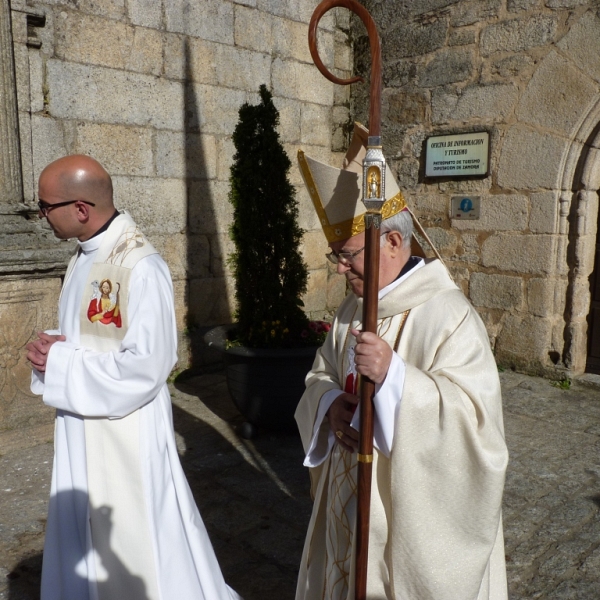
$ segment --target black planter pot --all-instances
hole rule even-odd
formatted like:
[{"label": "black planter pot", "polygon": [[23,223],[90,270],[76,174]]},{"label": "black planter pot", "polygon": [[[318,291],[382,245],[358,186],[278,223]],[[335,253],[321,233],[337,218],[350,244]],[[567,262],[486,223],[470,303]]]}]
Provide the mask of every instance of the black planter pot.
[{"label": "black planter pot", "polygon": [[[227,332],[235,328],[233,325],[215,327],[205,334],[204,339],[209,346],[222,352],[226,368],[226,378],[230,394],[236,406],[243,416],[254,426],[274,431],[289,432],[297,431],[294,416],[295,409],[305,389],[304,380],[314,361],[317,347],[311,347],[287,349],[257,349],[242,347],[226,348]],[[251,430],[246,437],[251,437]]]}]

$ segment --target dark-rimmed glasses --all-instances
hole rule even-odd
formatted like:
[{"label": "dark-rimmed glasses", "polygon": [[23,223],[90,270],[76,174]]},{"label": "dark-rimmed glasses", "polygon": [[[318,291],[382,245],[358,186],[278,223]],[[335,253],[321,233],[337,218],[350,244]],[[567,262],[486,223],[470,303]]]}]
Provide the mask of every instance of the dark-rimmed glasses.
[{"label": "dark-rimmed glasses", "polygon": [[78,202],[82,202],[91,206],[95,206],[95,203],[83,200],[71,200],[57,203],[53,204],[50,204],[42,200],[38,201],[38,207],[43,216],[46,217],[51,210],[58,207],[64,206]]}]

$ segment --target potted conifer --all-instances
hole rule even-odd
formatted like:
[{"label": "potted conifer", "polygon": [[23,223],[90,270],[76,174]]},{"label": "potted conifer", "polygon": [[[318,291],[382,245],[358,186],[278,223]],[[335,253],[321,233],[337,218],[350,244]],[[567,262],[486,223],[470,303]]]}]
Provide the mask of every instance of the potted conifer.
[{"label": "potted conifer", "polygon": [[[216,328],[206,333],[205,342],[223,351],[229,390],[238,409],[252,425],[278,430],[294,430],[293,413],[304,388],[304,378],[312,364],[317,347],[321,344],[329,327],[327,323],[310,321],[303,310],[302,295],[306,292],[308,272],[299,249],[303,232],[298,224],[298,209],[294,187],[290,184],[288,175],[291,164],[280,141],[278,132],[279,114],[265,85],[261,85],[259,105],[244,104],[239,111],[239,120],[232,137],[236,151],[231,169],[229,199],[235,209],[230,234],[236,249],[228,258],[235,282],[236,324]],[[252,436],[252,426],[246,426],[243,432]]]}]

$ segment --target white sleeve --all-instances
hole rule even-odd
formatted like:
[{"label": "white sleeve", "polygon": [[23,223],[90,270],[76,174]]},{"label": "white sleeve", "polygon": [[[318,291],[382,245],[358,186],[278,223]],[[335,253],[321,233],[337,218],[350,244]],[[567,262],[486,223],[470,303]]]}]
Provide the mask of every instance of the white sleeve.
[{"label": "white sleeve", "polygon": [[[38,395],[42,395],[44,391],[45,373],[41,372],[34,368],[33,367],[31,378],[30,389],[32,393]],[[60,330],[46,330],[45,333],[49,335],[60,335]]]},{"label": "white sleeve", "polygon": [[335,437],[333,432],[329,430],[326,440],[323,440],[320,435],[320,428],[327,412],[332,404],[339,395],[343,393],[343,390],[335,389],[328,391],[321,397],[313,428],[313,434],[303,465],[309,467],[315,467],[320,465],[328,456],[335,442]]},{"label": "white sleeve", "polygon": [[375,417],[374,422],[374,446],[389,459],[393,444],[397,419],[403,392],[406,370],[406,366],[402,358],[394,352],[386,378],[382,384],[376,386],[374,398]]},{"label": "white sleeve", "polygon": [[44,373],[39,372],[37,369],[33,368],[31,378],[30,389],[33,394],[40,395],[44,394],[44,379],[45,381]]},{"label": "white sleeve", "polygon": [[45,376],[44,402],[50,406],[87,417],[123,417],[153,400],[164,385],[169,374],[177,359],[176,351],[177,341],[172,284],[168,268],[160,256],[155,254],[140,260],[133,269],[129,287],[129,300],[128,305],[129,327],[118,351],[104,352],[95,351],[69,342],[56,342],[50,349]]},{"label": "white sleeve", "polygon": [[[394,352],[386,378],[382,384],[376,386],[374,400],[375,415],[374,424],[374,446],[387,457],[389,458],[393,444],[396,423],[404,386],[406,367],[402,358]],[[308,467],[315,467],[321,464],[328,456],[336,440],[333,432],[329,430],[326,443],[320,435],[320,428],[326,413],[333,402],[342,393],[342,390],[331,390],[322,395],[313,428],[313,434],[306,457],[303,464]],[[350,426],[360,430],[360,410],[356,410]]]}]

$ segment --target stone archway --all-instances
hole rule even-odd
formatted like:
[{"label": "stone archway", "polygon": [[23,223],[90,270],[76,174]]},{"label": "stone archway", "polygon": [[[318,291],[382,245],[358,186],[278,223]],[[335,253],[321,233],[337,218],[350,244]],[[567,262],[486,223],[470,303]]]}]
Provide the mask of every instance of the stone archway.
[{"label": "stone archway", "polygon": [[585,372],[591,332],[589,328],[589,314],[591,309],[592,293],[590,278],[594,270],[598,237],[598,191],[600,187],[600,98],[589,115],[595,126],[583,147],[573,173],[564,172],[566,177],[572,177],[571,193],[564,192],[561,196],[561,219],[564,231],[568,229],[568,242],[566,258],[568,270],[568,281],[565,317],[565,350],[564,354],[565,366],[575,374]]},{"label": "stone archway", "polygon": [[[600,236],[597,232],[596,243],[596,250],[594,266],[594,270],[590,279],[591,287],[591,301],[590,312],[588,316],[588,348],[586,364],[586,372],[600,374]],[[596,232],[600,231],[600,215]]]},{"label": "stone archway", "polygon": [[574,374],[584,373],[587,353],[587,320],[590,304],[590,277],[594,264],[600,179],[600,59],[589,51],[591,41],[600,38],[600,17],[588,10],[541,62],[522,95],[515,111],[517,120],[506,133],[499,158],[497,181],[502,188],[518,190],[529,194],[531,215],[536,211],[543,219],[530,219],[529,230],[522,233],[529,238],[528,247],[547,252],[545,263],[533,276],[544,278],[544,303],[549,308],[544,315],[536,314],[529,303],[529,314],[523,315],[523,323],[535,320],[534,339],[537,356],[533,359],[542,371],[561,370]]}]

